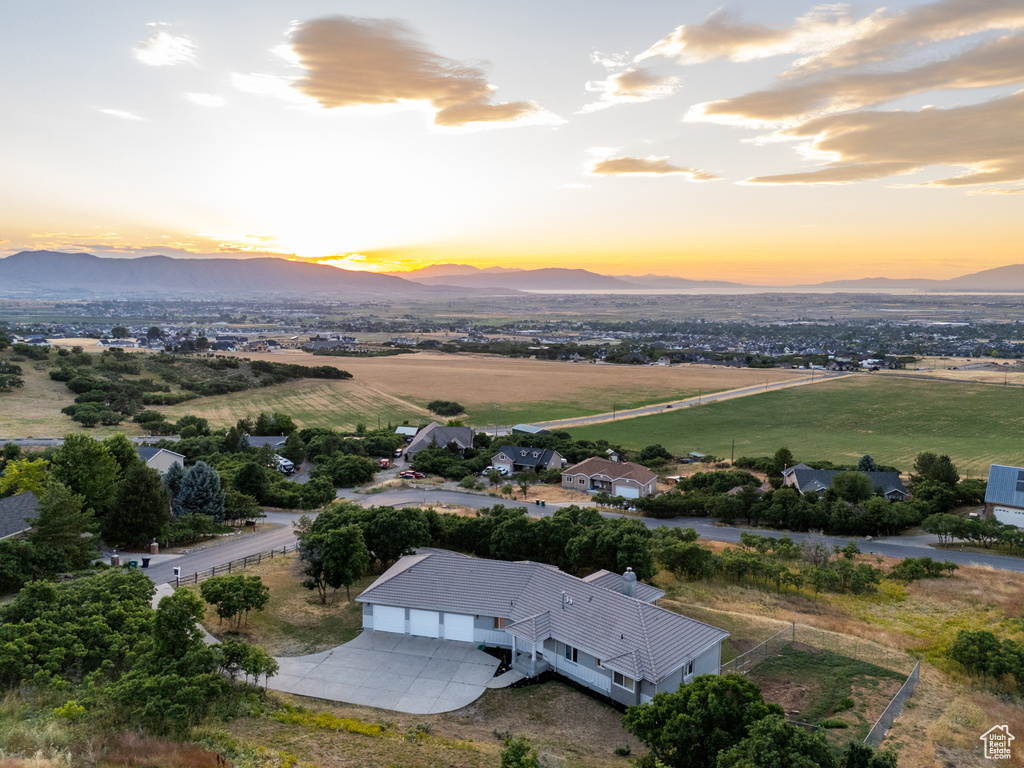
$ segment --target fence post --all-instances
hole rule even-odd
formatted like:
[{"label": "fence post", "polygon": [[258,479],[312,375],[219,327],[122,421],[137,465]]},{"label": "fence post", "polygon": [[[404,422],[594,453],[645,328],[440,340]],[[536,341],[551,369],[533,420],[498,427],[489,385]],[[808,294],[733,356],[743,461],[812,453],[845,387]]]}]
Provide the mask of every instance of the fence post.
[{"label": "fence post", "polygon": [[197,584],[198,584],[198,572],[194,573],[194,583]]},{"label": "fence post", "polygon": [[261,562],[261,557],[262,553],[258,553],[258,560],[257,564],[259,565]]},{"label": "fence post", "polygon": [[230,560],[228,563],[228,573],[230,574],[232,570],[232,564]]}]

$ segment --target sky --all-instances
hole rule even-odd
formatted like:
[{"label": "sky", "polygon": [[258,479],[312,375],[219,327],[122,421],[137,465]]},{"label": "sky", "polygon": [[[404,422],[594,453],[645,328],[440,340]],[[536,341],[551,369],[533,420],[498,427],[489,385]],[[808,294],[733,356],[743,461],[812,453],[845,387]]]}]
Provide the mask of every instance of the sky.
[{"label": "sky", "polygon": [[970,0],[816,5],[788,0],[753,2],[554,0],[503,3],[462,0],[116,1],[38,0],[0,5],[0,256],[27,250],[64,250],[108,256],[277,256],[313,260],[351,269],[403,271],[441,262],[519,268],[570,267],[623,275],[657,274],[772,285],[879,276],[947,278],[1024,260],[1024,1]]}]

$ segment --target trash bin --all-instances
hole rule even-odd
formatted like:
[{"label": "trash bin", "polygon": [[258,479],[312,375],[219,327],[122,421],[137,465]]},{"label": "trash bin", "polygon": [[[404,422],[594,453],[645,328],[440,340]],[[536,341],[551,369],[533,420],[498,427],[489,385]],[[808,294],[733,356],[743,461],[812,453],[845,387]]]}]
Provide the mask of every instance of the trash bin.
[{"label": "trash bin", "polygon": [[539,500],[535,500],[535,505],[539,506],[541,505],[541,501],[538,499]]},{"label": "trash bin", "polygon": [[137,570],[138,568],[138,561],[134,560],[130,560],[128,564],[129,569]]},{"label": "trash bin", "polygon": [[141,558],[142,563],[141,567],[144,569],[148,568],[150,563],[151,558],[147,557],[142,557],[144,558]]},{"label": "trash bin", "polygon": [[540,503],[542,507],[546,507],[546,501],[543,501],[543,499]]}]

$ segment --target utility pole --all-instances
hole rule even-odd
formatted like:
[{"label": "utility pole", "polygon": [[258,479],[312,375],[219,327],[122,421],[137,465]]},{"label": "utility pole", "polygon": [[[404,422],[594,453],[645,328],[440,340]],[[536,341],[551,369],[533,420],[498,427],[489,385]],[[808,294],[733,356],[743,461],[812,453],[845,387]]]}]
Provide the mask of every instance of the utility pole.
[{"label": "utility pole", "polygon": [[735,449],[735,439],[733,439],[732,442],[732,446],[730,463],[734,463]]}]

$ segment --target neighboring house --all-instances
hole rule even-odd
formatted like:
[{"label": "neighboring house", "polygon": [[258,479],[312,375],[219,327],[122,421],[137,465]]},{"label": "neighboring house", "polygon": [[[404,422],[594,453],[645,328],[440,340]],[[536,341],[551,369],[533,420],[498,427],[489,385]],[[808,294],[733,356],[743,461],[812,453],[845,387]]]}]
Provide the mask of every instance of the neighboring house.
[{"label": "neighboring house", "polygon": [[551,434],[550,430],[540,427],[528,424],[518,424],[512,427],[511,433],[514,434],[539,435],[546,435]]},{"label": "neighboring house", "polygon": [[363,604],[363,630],[406,634],[511,649],[513,668],[531,678],[549,669],[627,706],[648,702],[658,692],[673,692],[699,674],[719,674],[722,643],[728,632],[653,605],[664,592],[638,583],[632,570],[621,576],[603,571],[581,580],[554,567],[534,562],[509,562],[474,558],[444,551],[402,557],[356,599]]},{"label": "neighboring house", "polygon": [[354,341],[328,340],[321,340],[319,341],[311,341],[307,344],[303,346],[303,349],[311,352],[319,350],[352,350],[356,349]]},{"label": "neighboring house", "polygon": [[491,459],[490,464],[495,467],[500,469],[504,467],[507,474],[515,474],[528,471],[534,471],[539,472],[550,469],[561,468],[565,461],[555,450],[503,445]]},{"label": "neighboring house", "polygon": [[[783,470],[783,481],[785,485],[792,487],[802,494],[813,493],[822,493],[831,487],[833,480],[837,475],[846,474],[846,470],[815,470],[802,463]],[[880,490],[885,498],[894,501],[906,500],[910,495],[897,472],[863,472],[871,481],[876,491]]]},{"label": "neighboring house", "polygon": [[446,448],[462,455],[467,448],[471,448],[473,444],[473,429],[469,427],[453,427],[443,426],[436,422],[432,422],[417,433],[413,440],[404,451],[407,462],[412,462],[414,455],[420,451],[431,447]]},{"label": "neighboring house", "polygon": [[24,533],[32,528],[32,523],[27,521],[38,518],[38,501],[33,493],[26,491],[15,495],[0,499],[0,540],[19,535]]},{"label": "neighboring house", "polygon": [[411,441],[416,435],[418,431],[418,427],[410,426],[400,426],[395,429],[395,433],[403,437],[408,441]]},{"label": "neighboring house", "polygon": [[985,518],[994,518],[1000,522],[1024,529],[1024,468],[992,464],[990,470],[985,499]]},{"label": "neighboring house", "polygon": [[146,465],[159,471],[161,475],[164,475],[174,463],[181,464],[184,468],[186,456],[166,449],[144,446],[137,446],[136,450],[140,458]]},{"label": "neighboring house", "polygon": [[284,446],[287,439],[287,435],[273,436],[256,436],[246,435],[246,439],[250,448],[260,448],[266,445],[276,448]]},{"label": "neighboring house", "polygon": [[633,463],[614,461],[597,457],[592,457],[562,472],[562,487],[582,491],[596,491],[626,498],[638,498],[653,495],[656,491],[657,474],[646,468]]}]

